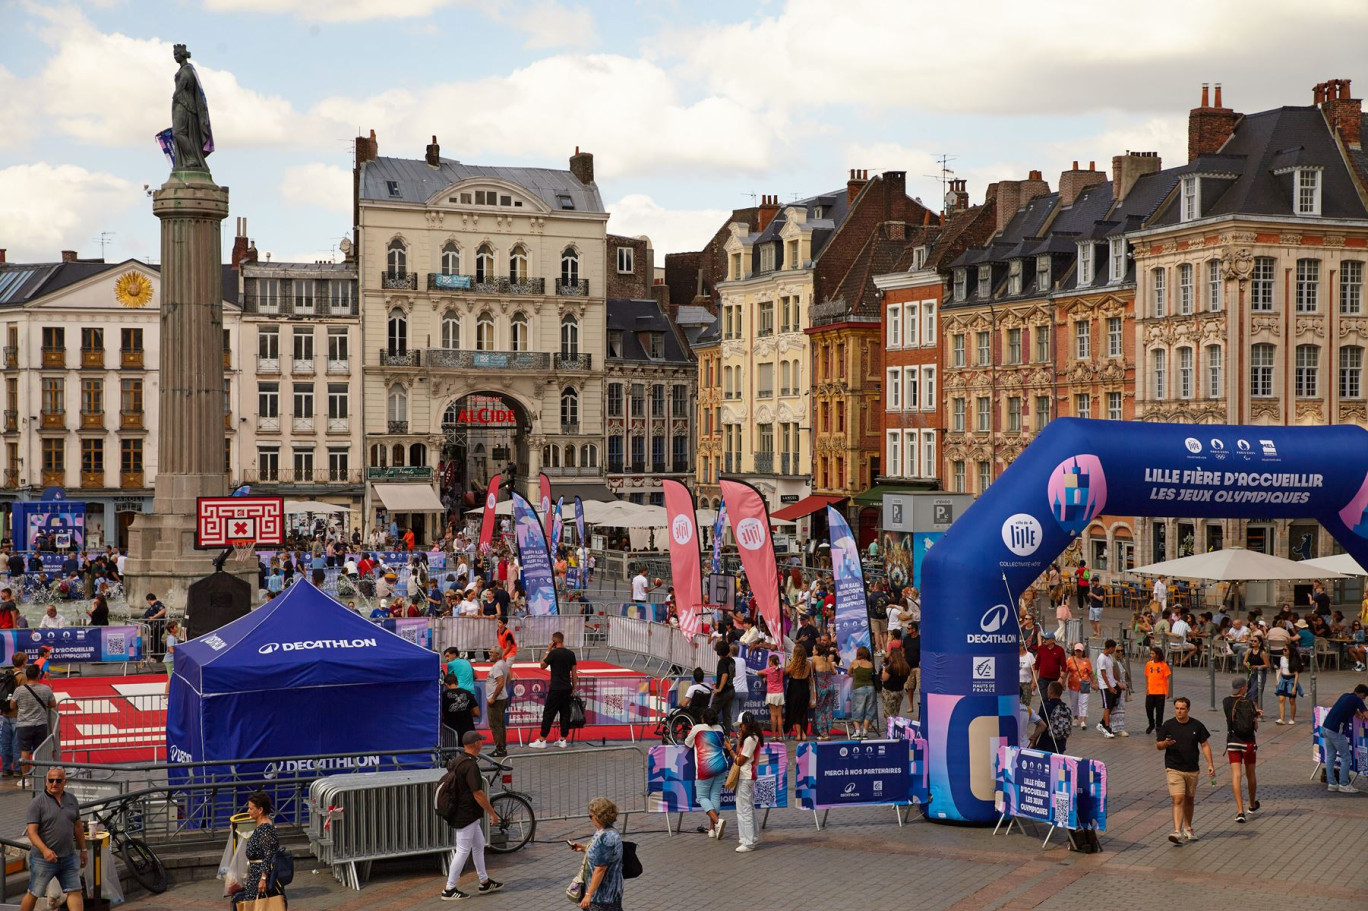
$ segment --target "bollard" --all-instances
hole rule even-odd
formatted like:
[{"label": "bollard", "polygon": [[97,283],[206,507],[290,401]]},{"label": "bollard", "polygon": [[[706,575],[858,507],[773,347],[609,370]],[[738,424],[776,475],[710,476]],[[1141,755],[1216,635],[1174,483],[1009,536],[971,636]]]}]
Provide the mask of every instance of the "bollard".
[{"label": "bollard", "polygon": [[86,842],[89,853],[88,868],[88,875],[85,885],[85,907],[91,911],[104,911],[112,906],[103,896],[103,882],[104,878],[103,859],[104,850],[110,839],[109,833],[98,828],[96,823],[92,822],[87,826]]}]

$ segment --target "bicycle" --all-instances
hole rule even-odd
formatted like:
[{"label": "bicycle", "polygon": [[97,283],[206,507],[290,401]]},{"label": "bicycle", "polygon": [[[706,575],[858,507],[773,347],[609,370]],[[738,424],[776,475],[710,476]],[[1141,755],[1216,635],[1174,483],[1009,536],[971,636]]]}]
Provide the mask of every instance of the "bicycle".
[{"label": "bicycle", "polygon": [[136,881],[152,894],[163,894],[168,887],[168,878],[164,864],[148,844],[140,838],[128,834],[127,817],[130,812],[130,800],[125,799],[114,804],[112,811],[108,804],[101,810],[93,810],[93,817],[108,832],[112,849],[132,874]]},{"label": "bicycle", "polygon": [[[511,783],[513,767],[481,755],[479,760],[482,767],[491,769],[490,773],[485,776],[490,802],[500,821],[495,825],[487,825],[487,849],[493,853],[506,854],[520,849],[533,840],[536,828],[535,813],[528,795],[506,787]],[[499,791],[493,791],[497,783]]]}]

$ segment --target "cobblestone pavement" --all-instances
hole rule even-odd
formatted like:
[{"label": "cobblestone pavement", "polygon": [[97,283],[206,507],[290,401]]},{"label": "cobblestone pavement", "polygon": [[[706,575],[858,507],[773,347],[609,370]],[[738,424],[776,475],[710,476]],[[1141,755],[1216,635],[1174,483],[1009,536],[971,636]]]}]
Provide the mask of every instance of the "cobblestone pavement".
[{"label": "cobblestone pavement", "polygon": [[[1206,900],[1233,909],[1292,900],[1300,911],[1363,909],[1368,890],[1368,781],[1359,780],[1360,795],[1330,793],[1312,777],[1309,698],[1303,700],[1296,727],[1265,725],[1260,730],[1259,772],[1261,809],[1244,826],[1236,823],[1225,754],[1216,749],[1219,784],[1213,788],[1203,779],[1195,819],[1198,841],[1177,848],[1166,841],[1171,824],[1160,756],[1144,731],[1143,701],[1137,698],[1128,711],[1129,737],[1106,741],[1094,730],[1074,734],[1069,752],[1107,761],[1111,793],[1104,854],[1071,854],[1058,836],[1042,850],[1043,833],[992,836],[991,830],[930,824],[915,817],[900,829],[890,808],[832,811],[825,831],[815,832],[811,814],[797,809],[774,810],[757,853],[737,855],[733,820],[721,845],[693,832],[701,816],[684,817],[685,834],[669,836],[662,815],[632,814],[628,836],[638,842],[646,875],[627,884],[627,908],[697,911],[777,904],[787,910],[904,907],[923,909],[1038,909],[1198,907]],[[442,886],[435,860],[376,867],[362,892],[346,891],[326,870],[311,874],[311,858],[300,858],[290,908],[381,911],[450,907],[437,898]],[[488,911],[569,906],[560,892],[577,868],[577,858],[559,842],[565,836],[585,838],[592,828],[586,823],[541,823],[535,844],[514,855],[490,858],[491,873],[507,885],[501,894],[471,900]],[[135,899],[127,907],[147,911],[226,907],[218,881],[180,884],[163,896]],[[558,761],[567,791],[586,793],[585,778],[618,788],[622,776],[606,771],[613,763],[580,746]],[[1210,711],[1206,671],[1178,669],[1175,693],[1194,697],[1194,715],[1211,728],[1218,747],[1224,744],[1219,712]],[[1342,671],[1320,676],[1321,705],[1365,678]],[[1228,675],[1221,674],[1218,693],[1228,692]]]}]

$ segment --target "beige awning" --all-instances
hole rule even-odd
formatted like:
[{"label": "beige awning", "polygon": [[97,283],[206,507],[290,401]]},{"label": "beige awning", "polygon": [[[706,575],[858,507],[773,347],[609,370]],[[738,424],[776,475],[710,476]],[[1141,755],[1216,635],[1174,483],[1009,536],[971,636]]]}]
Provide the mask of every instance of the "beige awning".
[{"label": "beige awning", "polygon": [[431,487],[424,483],[389,483],[373,482],[372,487],[375,494],[389,511],[402,513],[407,512],[440,512],[446,509]]}]

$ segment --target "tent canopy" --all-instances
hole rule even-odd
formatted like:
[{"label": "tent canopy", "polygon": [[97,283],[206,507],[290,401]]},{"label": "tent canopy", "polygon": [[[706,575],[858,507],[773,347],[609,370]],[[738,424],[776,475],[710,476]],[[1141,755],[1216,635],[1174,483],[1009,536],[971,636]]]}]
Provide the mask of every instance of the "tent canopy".
[{"label": "tent canopy", "polygon": [[431,487],[425,483],[401,483],[373,482],[372,486],[376,495],[390,512],[440,512],[446,509]]},{"label": "tent canopy", "polygon": [[1302,561],[1301,565],[1315,569],[1320,572],[1350,576],[1368,576],[1368,572],[1349,554],[1345,553],[1306,561]]},{"label": "tent canopy", "polygon": [[284,505],[284,511],[288,514],[299,514],[314,513],[318,514],[351,513],[350,507],[313,500],[285,500]]},{"label": "tent canopy", "polygon": [[1302,580],[1324,578],[1341,578],[1340,574],[1313,565],[1309,562],[1294,561],[1237,547],[1220,550],[1152,564],[1130,570],[1139,574],[1220,581]]},{"label": "tent canopy", "polygon": [[821,495],[813,495],[804,498],[792,504],[770,514],[771,521],[788,522],[793,522],[825,508],[830,505],[845,501],[845,497]]}]

